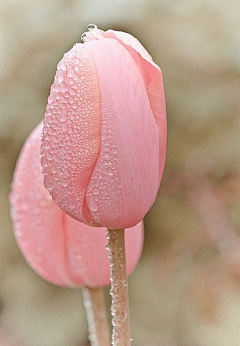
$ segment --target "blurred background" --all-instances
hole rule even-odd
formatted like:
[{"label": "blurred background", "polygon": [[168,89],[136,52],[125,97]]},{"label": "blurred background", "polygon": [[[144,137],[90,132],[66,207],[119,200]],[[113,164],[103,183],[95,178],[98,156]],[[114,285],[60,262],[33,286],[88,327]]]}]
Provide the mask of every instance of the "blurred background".
[{"label": "blurred background", "polygon": [[15,163],[25,139],[43,117],[50,88],[58,61],[77,42],[89,23],[95,23],[103,30],[112,29],[126,31],[137,37],[163,71],[167,103],[168,125],[168,143],[167,162],[161,187],[155,204],[145,219],[146,238],[142,259],[129,280],[133,345],[164,346],[240,346],[240,340],[240,151],[240,24],[240,2],[236,0],[81,0],[0,0],[0,179],[1,199],[0,266],[0,346],[74,346],[87,345],[87,329],[80,290],[55,287],[38,277],[28,266],[16,246],[13,235],[8,198]]}]

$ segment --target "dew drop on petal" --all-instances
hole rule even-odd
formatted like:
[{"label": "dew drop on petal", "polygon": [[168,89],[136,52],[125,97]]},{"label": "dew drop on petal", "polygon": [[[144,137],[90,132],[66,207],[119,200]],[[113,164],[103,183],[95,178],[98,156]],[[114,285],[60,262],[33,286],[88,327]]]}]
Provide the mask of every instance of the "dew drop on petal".
[{"label": "dew drop on petal", "polygon": [[45,187],[48,191],[52,190],[53,186],[52,188],[52,183],[50,179],[46,178],[44,181],[44,185]]},{"label": "dew drop on petal", "polygon": [[90,31],[97,28],[97,25],[92,23],[90,24],[88,24],[87,27],[88,31]]},{"label": "dew drop on petal", "polygon": [[94,201],[92,197],[90,197],[89,202],[89,208],[92,212],[96,212],[98,209],[99,208],[97,203]]},{"label": "dew drop on petal", "polygon": [[51,166],[51,171],[52,173],[56,173],[57,171],[57,167],[56,163],[52,163]]},{"label": "dew drop on petal", "polygon": [[109,166],[107,169],[107,173],[109,176],[113,176],[113,172],[111,168]]},{"label": "dew drop on petal", "polygon": [[70,66],[69,68],[68,66],[67,75],[70,79],[74,74],[74,69]]},{"label": "dew drop on petal", "polygon": [[60,91],[64,93],[64,92],[68,91],[68,87],[67,83],[63,82],[60,84]]},{"label": "dew drop on petal", "polygon": [[66,117],[66,110],[62,110],[60,114],[60,120],[61,122],[65,122],[67,118]]},{"label": "dew drop on petal", "polygon": [[95,196],[99,194],[99,189],[95,188],[93,190],[93,195],[95,195]]},{"label": "dew drop on petal", "polygon": [[44,168],[48,167],[47,166],[47,161],[45,156],[42,156],[41,159],[41,163]]},{"label": "dew drop on petal", "polygon": [[61,177],[60,180],[60,184],[64,187],[65,187],[69,186],[70,182],[70,181],[63,177]]}]

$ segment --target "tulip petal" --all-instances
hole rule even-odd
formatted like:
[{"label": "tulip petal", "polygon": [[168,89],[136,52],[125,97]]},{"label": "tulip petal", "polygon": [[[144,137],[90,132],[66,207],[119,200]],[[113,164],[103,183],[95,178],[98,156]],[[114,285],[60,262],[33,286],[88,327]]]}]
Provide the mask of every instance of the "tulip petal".
[{"label": "tulip petal", "polygon": [[[106,232],[106,228],[102,227],[94,227],[81,223],[70,217],[67,217],[66,227],[68,232],[68,245],[72,252],[75,252],[75,256],[72,256],[71,261],[71,267],[76,268],[80,267],[82,269],[81,274],[85,286],[98,287],[110,285],[110,270],[109,265],[108,252],[106,249],[107,243]],[[126,260],[127,274],[129,275],[135,268],[139,260],[142,251],[143,243],[143,223],[141,222],[134,227],[125,230],[126,256]]]},{"label": "tulip petal", "polygon": [[[19,157],[14,176],[13,183],[13,189],[10,196],[12,207],[12,214],[14,225],[15,236],[18,244],[23,254],[33,269],[47,280],[57,284],[64,282],[68,285],[72,284],[71,272],[68,267],[68,263],[65,257],[67,254],[65,237],[64,222],[64,215],[60,208],[53,202],[49,194],[43,185],[43,175],[41,174],[40,155],[40,143],[42,124],[40,124],[33,132],[27,141]],[[80,277],[80,283],[83,283]]]},{"label": "tulip petal", "polygon": [[136,38],[129,34],[124,32],[118,31],[108,30],[107,32],[101,31],[102,35],[107,38],[111,38],[115,39],[125,47],[133,57],[137,64],[140,69],[144,79],[151,108],[159,130],[160,152],[161,159],[160,162],[160,179],[161,179],[165,163],[166,153],[167,129],[166,107],[164,90],[162,74],[161,70],[158,65],[154,63],[151,56]]},{"label": "tulip petal", "polygon": [[147,51],[136,38],[129,34],[125,32],[110,30],[108,30],[105,32],[101,30],[103,37],[108,38],[112,38],[117,40],[128,49],[128,48],[132,48],[135,52],[139,53],[143,59],[152,64],[153,64],[159,68],[153,61],[151,56]]},{"label": "tulip petal", "polygon": [[[17,242],[24,256],[31,267],[41,276],[52,283],[64,286],[76,287],[86,285],[95,287],[109,285],[110,283],[109,277],[110,273],[108,259],[108,254],[106,250],[107,241],[105,228],[93,228],[74,219],[62,211],[51,198],[49,194],[43,185],[43,176],[41,172],[40,155],[40,143],[42,122],[32,133],[26,142],[20,154],[14,175],[13,184],[13,189],[10,196],[12,207],[12,214],[14,225],[14,231]],[[126,247],[127,269],[128,275],[132,272],[140,257],[143,243],[143,223],[140,224],[126,231]]]},{"label": "tulip petal", "polygon": [[100,145],[100,128],[101,122],[100,95],[97,76],[94,61],[87,51],[84,49],[82,44],[76,44],[64,57],[59,63],[54,82],[52,85],[45,116],[42,140],[42,163],[44,175],[44,184],[58,205],[66,212],[73,217],[79,220],[86,221],[83,212],[85,207],[85,216],[89,214],[86,204],[84,205],[84,200],[87,187],[96,161],[98,156]]},{"label": "tulip petal", "polygon": [[132,55],[116,40],[106,38],[102,40],[98,40],[85,43],[85,48],[92,56],[96,64],[101,94],[101,115],[102,119],[101,134],[101,146],[99,156],[87,189],[86,200],[94,221],[111,229],[118,228],[130,227],[136,224],[143,218],[154,202],[160,181],[159,164],[159,132],[152,112],[143,77]]},{"label": "tulip petal", "polygon": [[[165,162],[166,150],[166,117],[165,102],[161,69],[153,62],[151,57],[138,41],[129,34],[110,30],[106,32],[96,29],[87,33],[84,45],[78,43],[65,56],[59,64],[54,83],[52,87],[44,123],[42,149],[43,171],[45,176],[44,183],[55,201],[63,210],[73,217],[88,224],[113,228],[131,227],[140,221],[153,204],[159,187]],[[74,91],[77,96],[70,96],[71,82],[74,83],[74,75],[79,81]],[[142,172],[137,173],[137,165]],[[62,108],[64,113],[62,118]]]}]

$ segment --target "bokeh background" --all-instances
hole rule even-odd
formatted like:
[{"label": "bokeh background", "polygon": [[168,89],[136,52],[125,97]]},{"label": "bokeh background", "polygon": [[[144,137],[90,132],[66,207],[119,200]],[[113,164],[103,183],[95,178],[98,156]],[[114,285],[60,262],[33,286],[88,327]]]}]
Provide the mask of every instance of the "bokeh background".
[{"label": "bokeh background", "polygon": [[8,197],[16,160],[25,139],[43,117],[50,86],[54,77],[56,65],[63,55],[77,42],[89,23],[95,23],[104,30],[109,28],[126,31],[136,36],[162,68],[165,85],[168,119],[168,143],[167,162],[162,184],[155,204],[145,219],[146,238],[142,259],[129,281],[133,345],[164,346],[240,346],[240,340],[240,151],[240,2],[236,0],[52,0],[0,0],[0,144],[1,217],[0,248],[0,346],[76,346],[87,345],[87,330],[82,302],[81,290],[55,287],[38,277],[26,264],[15,243],[12,230]]}]

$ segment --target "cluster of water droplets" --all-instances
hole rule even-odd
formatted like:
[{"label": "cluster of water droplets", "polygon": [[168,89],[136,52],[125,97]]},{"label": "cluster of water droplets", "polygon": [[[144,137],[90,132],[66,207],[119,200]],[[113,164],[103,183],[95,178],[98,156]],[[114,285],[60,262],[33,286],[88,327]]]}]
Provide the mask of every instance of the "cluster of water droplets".
[{"label": "cluster of water droplets", "polygon": [[88,36],[88,40],[89,38],[90,40],[92,35],[89,35],[89,31],[90,32],[95,29],[97,29],[97,25],[95,24],[88,24],[87,28],[88,30],[88,32],[84,32],[81,36],[81,41],[84,43],[86,40]]},{"label": "cluster of water droplets", "polygon": [[[43,169],[45,186],[59,206],[70,215],[79,220],[87,219],[91,224],[102,224],[101,218],[103,214],[116,222],[120,216],[122,207],[121,189],[122,185],[119,174],[114,117],[106,117],[107,114],[112,114],[113,112],[109,103],[110,96],[99,99],[102,93],[99,84],[99,78],[94,60],[83,44],[76,44],[63,58],[58,64],[55,78],[48,101],[45,117],[42,141],[41,161]],[[98,35],[95,25],[91,25],[89,34]],[[85,205],[84,216],[82,209]]]},{"label": "cluster of water droplets", "polygon": [[[116,135],[113,124],[114,119],[107,119],[103,116],[109,112],[109,103],[102,99],[101,107],[102,107],[101,139],[101,144],[99,156],[87,190],[87,200],[88,206],[94,217],[95,223],[100,223],[102,214],[108,215],[108,219],[116,221],[118,220],[121,213],[122,203],[121,190],[122,184],[119,172],[117,151],[116,142]],[[98,208],[100,204],[102,208]]]},{"label": "cluster of water droplets", "polygon": [[64,55],[63,59],[59,62],[53,85],[52,85],[45,116],[42,140],[41,161],[43,169],[45,186],[58,204],[65,212],[78,219],[82,219],[81,208],[85,195],[85,191],[98,155],[100,143],[100,96],[97,81],[97,72],[94,70],[95,66],[90,56],[84,49],[82,44],[76,44],[69,52]]}]

